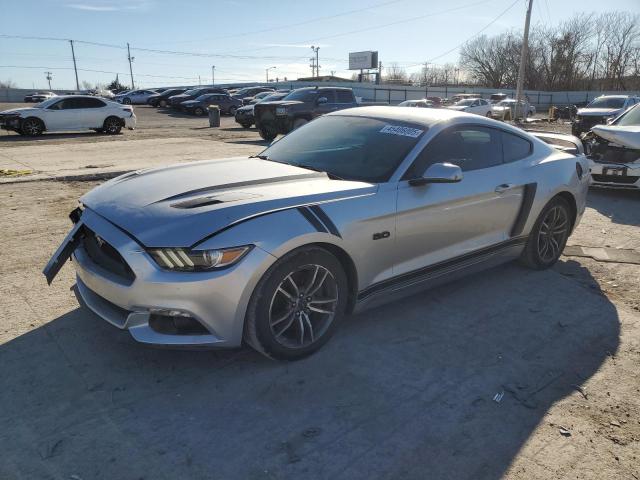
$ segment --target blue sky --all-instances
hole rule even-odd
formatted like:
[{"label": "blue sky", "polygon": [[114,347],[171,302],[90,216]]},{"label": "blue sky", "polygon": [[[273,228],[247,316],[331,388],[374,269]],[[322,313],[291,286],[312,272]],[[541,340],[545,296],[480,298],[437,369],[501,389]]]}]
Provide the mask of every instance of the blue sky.
[{"label": "blue sky", "polygon": [[[395,62],[411,71],[419,69],[418,63],[428,61],[438,64],[457,61],[457,46],[481,30],[490,35],[523,26],[526,0],[367,0],[281,1],[193,0],[188,2],[154,0],[0,0],[0,79],[11,80],[23,88],[46,88],[45,69],[53,72],[52,88],[75,88],[69,42],[6,38],[1,35],[50,37],[106,44],[114,47],[75,43],[80,81],[107,83],[119,72],[122,83],[130,83],[125,43],[131,43],[136,87],[190,84],[211,83],[211,65],[216,65],[216,82],[265,81],[265,68],[272,67],[269,77],[292,78],[309,75],[310,44],[319,45],[321,74],[335,73],[348,78],[347,61],[349,51],[378,50],[383,66]],[[640,0],[534,0],[533,23],[557,23],[579,12],[627,11],[640,12]],[[200,54],[190,55],[152,52],[140,49],[149,49]]]}]

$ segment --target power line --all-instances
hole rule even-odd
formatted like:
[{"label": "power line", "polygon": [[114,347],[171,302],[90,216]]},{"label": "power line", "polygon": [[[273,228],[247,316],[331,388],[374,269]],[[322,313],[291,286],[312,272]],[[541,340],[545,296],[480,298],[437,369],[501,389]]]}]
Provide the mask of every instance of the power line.
[{"label": "power line", "polygon": [[[344,32],[324,36],[306,40],[294,42],[296,44],[303,44],[344,36],[355,34],[387,27],[391,26],[423,19],[448,13],[487,3],[492,0],[482,0],[476,2],[440,11],[417,16],[415,16],[396,21]],[[253,49],[236,50],[227,52],[228,53],[234,53],[265,50],[271,48],[277,48],[277,46],[267,46]]]},{"label": "power line", "polygon": [[206,38],[198,40],[191,40],[171,42],[173,44],[198,43],[204,41],[208,41],[232,38],[275,31],[278,30],[300,26],[322,21],[350,15],[404,1],[407,0],[392,0],[380,3],[361,8],[326,16],[312,18],[304,21],[271,27],[259,30],[245,31],[245,32]]}]

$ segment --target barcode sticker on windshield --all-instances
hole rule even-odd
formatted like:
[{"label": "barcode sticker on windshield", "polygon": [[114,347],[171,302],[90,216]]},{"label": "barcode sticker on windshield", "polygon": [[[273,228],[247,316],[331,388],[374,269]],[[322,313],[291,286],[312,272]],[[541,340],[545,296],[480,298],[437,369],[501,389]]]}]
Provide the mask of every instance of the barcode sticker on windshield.
[{"label": "barcode sticker on windshield", "polygon": [[380,131],[380,133],[384,133],[403,136],[414,138],[416,138],[422,134],[424,130],[407,127],[395,125],[385,125]]}]

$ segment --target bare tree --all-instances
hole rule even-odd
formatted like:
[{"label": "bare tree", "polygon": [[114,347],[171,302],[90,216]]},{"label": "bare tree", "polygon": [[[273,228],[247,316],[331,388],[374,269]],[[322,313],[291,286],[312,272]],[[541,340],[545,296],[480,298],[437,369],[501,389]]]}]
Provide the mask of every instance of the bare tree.
[{"label": "bare tree", "polygon": [[410,81],[407,73],[405,69],[400,67],[397,63],[393,63],[385,69],[386,73],[383,77],[383,81],[387,83],[406,84]]},{"label": "bare tree", "polygon": [[16,83],[9,79],[4,81],[0,80],[0,88],[16,88]]}]

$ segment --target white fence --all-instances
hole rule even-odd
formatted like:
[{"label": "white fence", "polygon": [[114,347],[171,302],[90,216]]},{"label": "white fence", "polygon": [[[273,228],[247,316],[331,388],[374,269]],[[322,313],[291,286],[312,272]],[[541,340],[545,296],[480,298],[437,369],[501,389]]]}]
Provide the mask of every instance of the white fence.
[{"label": "white fence", "polygon": [[[368,83],[346,82],[303,82],[294,81],[288,82],[269,83],[275,88],[292,89],[308,86],[340,86],[353,88],[356,97],[362,97],[364,101],[371,101],[387,103],[394,105],[405,100],[420,99],[429,96],[447,98],[459,93],[479,93],[482,97],[487,98],[494,93],[504,93],[511,97],[515,97],[515,91],[511,89],[495,89],[472,87],[413,87],[383,84],[377,85]],[[601,95],[639,95],[639,92],[619,91],[608,92],[602,91],[553,91],[555,92],[526,90],[525,93],[528,97],[531,104],[535,105],[538,110],[543,110],[552,105],[583,104]],[[27,89],[10,89],[2,88],[0,92],[0,102],[22,102],[24,96],[34,91]],[[54,90],[55,93],[62,94],[73,93],[69,90]],[[260,85],[260,82],[246,85]]]}]

